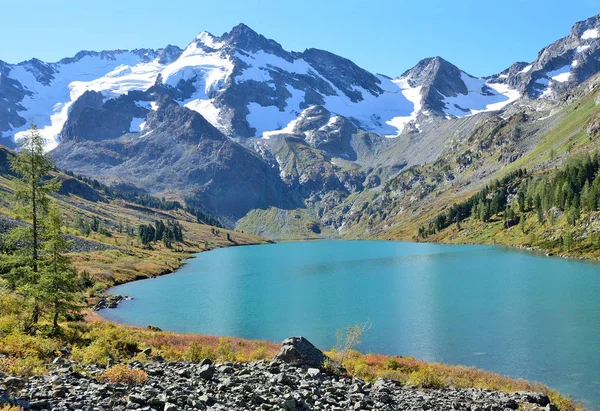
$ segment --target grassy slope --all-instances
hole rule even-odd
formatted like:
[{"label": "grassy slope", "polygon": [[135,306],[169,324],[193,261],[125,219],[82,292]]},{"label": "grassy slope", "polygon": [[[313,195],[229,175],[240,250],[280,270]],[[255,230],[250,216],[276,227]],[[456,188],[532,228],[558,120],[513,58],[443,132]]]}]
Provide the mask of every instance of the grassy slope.
[{"label": "grassy slope", "polygon": [[[196,223],[195,217],[181,210],[171,211],[158,210],[129,203],[119,199],[107,199],[107,202],[94,202],[72,194],[55,196],[68,232],[116,248],[111,250],[69,254],[79,272],[84,270],[91,274],[94,279],[108,286],[139,279],[173,272],[195,253],[228,246],[266,243],[268,241],[260,237]],[[171,249],[165,247],[160,243],[154,243],[152,249],[144,248],[136,237],[118,233],[119,222],[135,227],[153,222],[157,219],[171,219],[179,221],[183,225],[184,243],[178,243]],[[92,232],[88,237],[83,236],[70,225],[77,216],[90,220],[95,216],[110,232],[110,236]],[[11,198],[13,183],[9,177],[0,176],[0,190],[3,194],[0,200],[0,213],[14,218],[18,217],[14,211]]]},{"label": "grassy slope", "polygon": [[300,209],[284,210],[272,207],[265,210],[259,209],[254,209],[241,219],[236,226],[236,230],[243,232],[247,231],[251,232],[255,232],[264,237],[291,240],[316,239],[335,235],[335,231],[323,227],[318,219],[310,214],[306,209]]},{"label": "grassy slope", "polygon": [[[568,227],[564,218],[559,220],[551,227],[546,223],[542,225],[536,223],[534,214],[529,213],[525,233],[518,227],[504,229],[501,221],[492,221],[486,224],[470,219],[461,224],[461,231],[454,225],[432,236],[428,237],[427,241],[458,243],[502,244],[540,248],[563,255],[598,258],[600,254],[597,246],[589,239],[568,250],[557,248],[555,242],[567,230],[582,234],[590,233],[596,228],[593,221],[598,213],[585,214],[574,229]],[[527,154],[489,176],[485,181],[492,181],[520,168],[535,169],[543,171],[557,166],[570,155],[597,150],[600,146],[600,140],[590,138],[584,129],[592,117],[600,113],[600,107],[595,103],[600,91],[594,91],[564,108],[557,114],[562,119],[556,126],[540,137],[534,148]],[[419,210],[413,213],[409,213],[390,219],[393,227],[378,234],[377,237],[385,239],[419,240],[416,235],[419,226],[430,221],[449,206],[475,194],[482,184],[470,184],[463,188],[453,188],[433,194],[433,200],[421,206]],[[555,158],[550,158],[553,150]]]}]

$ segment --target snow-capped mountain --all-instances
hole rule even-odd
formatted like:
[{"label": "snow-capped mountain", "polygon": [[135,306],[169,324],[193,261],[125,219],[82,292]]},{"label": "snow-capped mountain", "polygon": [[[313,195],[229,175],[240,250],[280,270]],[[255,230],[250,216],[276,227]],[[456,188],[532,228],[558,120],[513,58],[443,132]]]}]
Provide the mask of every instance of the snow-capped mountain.
[{"label": "snow-capped mountain", "polygon": [[[69,137],[69,130],[65,129],[70,114],[78,114],[75,103],[87,90],[100,93],[103,102],[121,97],[132,91],[145,91],[156,84],[169,89],[178,103],[199,113],[229,137],[264,137],[291,130],[295,122],[304,111],[316,106],[324,107],[334,117],[344,118],[366,131],[388,136],[397,136],[421,112],[461,117],[482,111],[498,109],[516,99],[518,93],[504,83],[474,78],[439,58],[425,60],[396,79],[368,72],[347,59],[322,50],[308,49],[301,53],[285,51],[276,41],[267,39],[242,24],[219,37],[202,31],[184,50],[171,46],[158,50],[83,52],[55,63],[45,63],[35,59],[14,65],[0,62],[0,130],[2,137],[17,138],[25,129],[29,120],[35,121],[41,129],[50,149],[55,147],[63,135]],[[150,100],[135,102],[144,112],[139,110],[112,133],[143,132]]]},{"label": "snow-capped mountain", "polygon": [[183,52],[179,59],[164,69],[159,82],[182,91],[181,103],[205,116],[212,124],[231,136],[244,137],[262,137],[267,133],[288,128],[304,110],[316,105],[325,107],[334,114],[354,119],[365,129],[382,134],[397,134],[399,130],[393,122],[394,117],[409,117],[414,110],[414,105],[391,80],[383,76],[371,74],[348,60],[322,50],[309,49],[301,53],[288,52],[277,43],[258,34],[245,25],[240,25],[219,38],[207,33],[201,33]]},{"label": "snow-capped mountain", "polygon": [[485,111],[499,110],[518,99],[521,93],[504,84],[472,76],[440,57],[425,59],[393,81],[402,86],[404,91],[411,90],[420,96],[419,106],[427,113],[433,113],[451,117],[462,117]]},{"label": "snow-capped mountain", "polygon": [[[484,78],[473,77],[440,57],[425,59],[395,79],[366,71],[347,59],[322,50],[308,49],[303,52],[287,52],[276,41],[268,39],[242,24],[219,37],[203,31],[183,50],[175,46],[154,50],[83,52],[55,63],[47,63],[34,59],[14,65],[0,61],[0,137],[18,139],[30,120],[35,121],[48,141],[48,148],[54,148],[63,136],[69,138],[68,119],[70,114],[78,114],[75,103],[87,91],[99,92],[103,102],[123,96],[132,91],[144,92],[156,84],[167,88],[178,103],[199,113],[224,134],[231,137],[265,137],[293,131],[295,122],[313,107],[323,107],[334,118],[343,118],[365,131],[387,136],[398,136],[410,122],[415,124],[419,115],[450,117],[462,117],[503,108],[521,97],[550,99],[600,71],[600,16],[595,16],[574,26],[570,35],[543,49],[533,63],[516,63],[501,73]],[[143,132],[151,100],[133,101],[143,110],[132,110],[111,133]]]},{"label": "snow-capped mountain", "polygon": [[600,14],[574,25],[569,35],[542,49],[538,54],[536,60],[530,63],[516,63],[504,71],[487,79],[489,81],[501,83],[522,93],[533,99],[553,99],[562,93],[585,81],[600,71]]},{"label": "snow-capped mountain", "polygon": [[68,118],[72,104],[87,91],[99,91],[105,100],[125,94],[131,90],[145,90],[154,84],[163,67],[177,57],[181,52],[177,47],[170,46],[156,51],[147,49],[127,51],[80,52],[72,58],[67,58],[55,63],[47,63],[34,59],[14,65],[0,63],[0,115],[0,131],[3,137],[10,136],[17,138],[28,126],[28,121],[33,121],[39,126],[51,149],[58,144],[58,138]]},{"label": "snow-capped mountain", "polygon": [[[13,144],[33,119],[38,125],[58,166],[105,181],[132,184],[157,195],[168,195],[198,203],[232,227],[252,212],[274,208],[285,222],[305,214],[286,215],[291,210],[309,210],[311,228],[318,221],[337,230],[346,225],[346,213],[356,210],[353,200],[364,191],[379,190],[405,168],[450,158],[464,167],[492,150],[498,165],[513,161],[534,145],[545,126],[527,111],[562,106],[565,94],[600,71],[600,15],[576,24],[569,36],[543,49],[534,63],[516,63],[497,75],[477,78],[439,57],[425,59],[396,78],[369,72],[349,60],[323,50],[290,51],[241,24],[219,37],[203,31],[184,50],[172,45],[158,50],[84,52],[52,64],[34,59],[17,64],[0,63],[0,143]],[[460,153],[454,151],[463,142],[484,138],[488,139]],[[449,170],[431,177],[436,181],[456,178]],[[393,195],[401,195],[413,183],[407,179]],[[259,234],[260,218],[250,218]]]}]

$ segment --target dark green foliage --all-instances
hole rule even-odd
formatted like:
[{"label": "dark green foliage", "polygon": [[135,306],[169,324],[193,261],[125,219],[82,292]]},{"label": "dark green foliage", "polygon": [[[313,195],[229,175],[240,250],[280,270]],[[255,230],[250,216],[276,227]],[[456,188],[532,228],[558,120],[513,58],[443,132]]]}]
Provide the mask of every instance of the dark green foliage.
[{"label": "dark green foliage", "polygon": [[74,302],[74,296],[79,287],[77,273],[68,257],[64,255],[71,245],[63,233],[61,219],[58,209],[53,204],[44,222],[44,229],[43,233],[44,239],[44,257],[41,264],[41,275],[37,287],[36,297],[43,305],[45,310],[51,313],[53,331],[57,333],[59,316],[64,315],[78,311],[80,307]]},{"label": "dark green foliage", "polygon": [[142,243],[142,244],[146,245],[154,241],[155,241],[155,229],[151,224],[145,225],[143,224],[139,226],[138,231],[138,235]]},{"label": "dark green foliage", "polygon": [[153,242],[157,242],[162,241],[165,246],[170,248],[173,241],[174,242],[183,242],[183,230],[181,224],[177,221],[169,220],[166,225],[162,220],[157,220],[154,225],[150,224],[147,225],[143,224],[138,227],[138,236],[143,245],[147,245]]},{"label": "dark green foliage", "polygon": [[208,213],[202,210],[201,204],[195,199],[190,197],[185,198],[186,207],[186,211],[193,215],[197,217],[197,222],[200,223],[218,227],[223,227],[221,223],[218,220]]},{"label": "dark green foliage", "polygon": [[32,224],[15,227],[3,240],[0,255],[0,279],[5,280],[1,285],[22,296],[26,309],[31,311],[31,315],[23,325],[23,330],[28,333],[35,333],[38,328],[38,320],[45,314],[52,314],[52,332],[58,331],[59,316],[69,314],[78,309],[73,302],[78,285],[77,275],[68,258],[64,254],[70,245],[63,234],[60,214],[55,205],[50,206],[50,195],[59,189],[61,183],[56,179],[49,176],[54,167],[48,155],[43,152],[44,141],[36,126],[32,124],[19,145],[21,153],[10,160],[11,167],[15,174],[17,210],[22,217]]},{"label": "dark green foliage", "polygon": [[453,205],[443,213],[438,215],[427,227],[423,226],[419,228],[419,236],[424,238],[439,231],[444,229],[454,223],[460,224],[460,222],[472,216],[485,222],[489,221],[491,217],[505,211],[507,204],[507,189],[516,181],[524,178],[527,174],[526,170],[519,169],[503,178],[502,180],[497,180],[483,189],[474,196],[463,202]]},{"label": "dark green foliage", "polygon": [[[424,237],[471,216],[485,222],[504,211],[504,218],[506,227],[516,224],[516,214],[513,208],[517,205],[520,213],[535,212],[539,224],[555,224],[555,217],[552,208],[564,211],[568,224],[575,227],[583,211],[589,212],[598,211],[600,204],[600,157],[596,152],[593,155],[583,154],[571,157],[562,168],[548,173],[534,176],[528,175],[525,170],[519,170],[488,186],[465,202],[454,205],[444,213],[439,215],[426,227],[420,227],[419,236]],[[570,234],[563,238],[563,246],[571,247],[573,241]],[[517,184],[516,197],[512,204],[507,204],[507,196],[514,193]],[[521,227],[525,234],[524,218],[520,217]]]}]

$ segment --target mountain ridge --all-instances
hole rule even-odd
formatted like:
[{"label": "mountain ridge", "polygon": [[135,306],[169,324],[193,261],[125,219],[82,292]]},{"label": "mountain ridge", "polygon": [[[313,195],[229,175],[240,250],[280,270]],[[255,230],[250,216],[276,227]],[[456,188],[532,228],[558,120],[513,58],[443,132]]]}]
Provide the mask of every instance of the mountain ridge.
[{"label": "mountain ridge", "polygon": [[[38,113],[42,134],[51,141],[52,154],[60,167],[116,184],[135,184],[157,195],[167,194],[196,200],[231,227],[241,224],[247,231],[274,232],[260,229],[275,209],[285,225],[297,218],[302,223],[292,225],[309,237],[325,235],[356,235],[353,226],[361,227],[361,236],[376,232],[363,226],[365,212],[374,213],[373,204],[389,189],[398,197],[378,206],[385,216],[408,190],[395,187],[402,173],[443,163],[446,170],[435,167],[435,181],[476,182],[531,153],[548,128],[559,122],[561,107],[584,94],[579,88],[591,83],[588,74],[596,69],[595,60],[600,57],[600,16],[575,24],[570,35],[543,49],[533,63],[517,62],[498,74],[478,79],[440,57],[427,58],[395,78],[369,72],[347,59],[324,50],[309,48],[302,52],[286,51],[277,41],[265,38],[242,23],[219,37],[203,31],[183,49],[173,46],[156,51],[82,52],[53,66],[31,60],[19,66],[0,64],[0,128],[7,141],[12,141],[5,128],[25,131],[24,113]],[[432,201],[428,187],[414,201]],[[403,183],[412,186],[426,176],[411,177]],[[432,180],[426,186],[441,187]]]}]

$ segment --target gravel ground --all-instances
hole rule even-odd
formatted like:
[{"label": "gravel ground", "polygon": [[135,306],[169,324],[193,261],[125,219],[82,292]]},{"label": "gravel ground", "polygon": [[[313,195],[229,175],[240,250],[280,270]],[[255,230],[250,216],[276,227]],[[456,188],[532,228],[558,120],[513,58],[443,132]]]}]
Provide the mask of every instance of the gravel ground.
[{"label": "gravel ground", "polygon": [[296,365],[300,362],[311,363],[311,356],[304,353],[296,357],[288,345],[285,355],[279,354],[273,362],[262,361],[250,363],[213,363],[209,359],[198,363],[174,362],[166,363],[155,357],[150,357],[155,361],[145,364],[135,361],[130,363],[129,367],[144,370],[149,376],[144,385],[132,387],[119,383],[105,383],[96,378],[104,372],[104,367],[92,366],[82,367],[58,357],[50,375],[27,380],[0,375],[4,392],[0,389],[0,402],[18,404],[26,409],[77,410],[149,410],[166,411],[189,410],[456,410],[482,411],[511,410],[555,410],[546,395],[530,392],[508,393],[479,389],[444,388],[440,389],[421,389],[382,379],[370,384],[359,379],[330,374],[309,365]]}]

